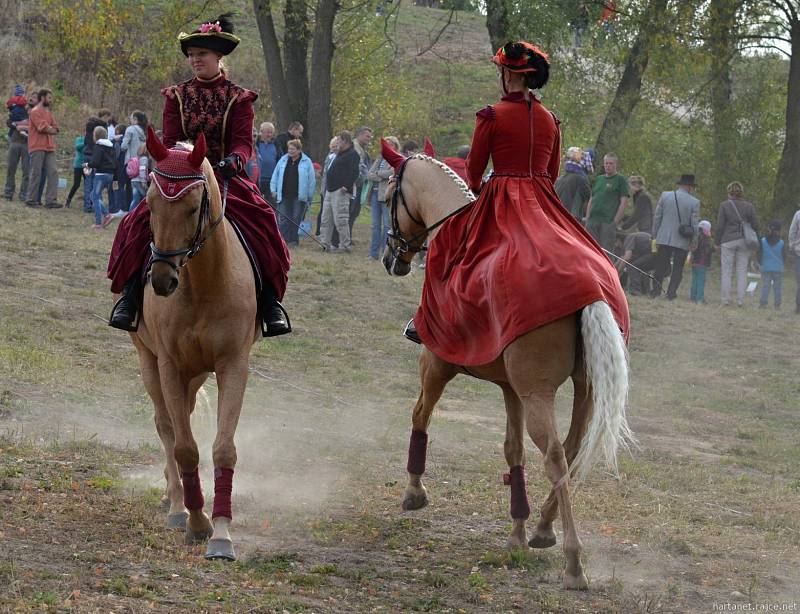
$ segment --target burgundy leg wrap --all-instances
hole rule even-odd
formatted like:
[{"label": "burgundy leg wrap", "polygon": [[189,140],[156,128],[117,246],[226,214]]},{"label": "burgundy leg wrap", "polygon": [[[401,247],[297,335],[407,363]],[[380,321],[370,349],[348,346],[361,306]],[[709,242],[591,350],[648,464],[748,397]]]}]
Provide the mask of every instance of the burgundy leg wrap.
[{"label": "burgundy leg wrap", "polygon": [[409,446],[407,469],[408,472],[415,475],[422,475],[425,471],[428,434],[420,431],[412,430]]},{"label": "burgundy leg wrap", "polygon": [[199,467],[191,472],[184,472],[181,474],[184,494],[184,505],[189,511],[202,510],[204,503],[204,498],[202,492],[199,473]]},{"label": "burgundy leg wrap", "polygon": [[214,472],[215,480],[214,492],[215,492],[213,507],[212,518],[221,517],[232,519],[232,505],[231,500],[234,469],[230,468],[217,467]]},{"label": "burgundy leg wrap", "polygon": [[514,519],[528,519],[530,515],[530,508],[527,496],[524,473],[524,467],[520,465],[510,468],[509,479],[511,490],[511,517]]}]

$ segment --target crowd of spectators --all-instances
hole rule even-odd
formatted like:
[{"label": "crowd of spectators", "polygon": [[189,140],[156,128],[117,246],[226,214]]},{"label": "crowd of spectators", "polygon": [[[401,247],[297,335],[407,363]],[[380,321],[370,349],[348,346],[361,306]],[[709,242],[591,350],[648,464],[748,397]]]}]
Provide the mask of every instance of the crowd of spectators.
[{"label": "crowd of spectators", "polygon": [[[794,256],[797,289],[795,310],[800,314],[800,211],[792,219],[786,243],[782,238],[780,221],[774,219],[760,235],[755,206],[745,198],[745,187],[736,180],[727,187],[727,199],[718,206],[714,230],[709,220],[701,220],[694,175],[684,174],[677,179],[675,189],[663,191],[655,202],[640,174],[627,177],[619,171],[619,156],[610,152],[603,157],[603,172],[595,175],[593,151],[571,146],[566,152],[562,175],[555,181],[555,191],[562,203],[613,260],[628,293],[676,299],[687,263],[692,273],[690,301],[706,303],[705,284],[716,251],[720,254],[720,304],[744,306],[747,290],[761,283],[760,307],[766,307],[771,292],[775,309],[781,308],[783,275],[787,253]],[[254,139],[253,157],[245,167],[267,201],[276,209],[281,233],[289,247],[299,246],[300,238],[313,233],[328,253],[350,253],[353,248],[353,226],[365,205],[371,211],[371,231],[368,256],[379,259],[391,223],[383,201],[393,169],[378,155],[371,154],[374,131],[366,125],[333,136],[327,156],[317,164],[303,150],[304,125],[294,120],[279,134],[273,122],[261,122]],[[145,137],[149,121],[145,113],[133,110],[124,126],[109,109],[101,109],[86,121],[84,133],[74,137],[73,177],[65,203],[59,202],[55,138],[61,131],[53,112],[53,93],[46,87],[29,94],[18,84],[7,101],[8,159],[4,196],[6,200],[20,199],[27,207],[69,208],[83,183],[82,207],[94,216],[92,229],[103,230],[115,219],[134,209],[146,194],[152,160],[147,155]],[[464,147],[443,161],[463,178],[469,149]],[[402,142],[387,134],[387,143],[408,157],[419,151],[416,141]],[[318,193],[319,205],[315,232],[306,218]],[[23,175],[17,191],[18,171]]]},{"label": "crowd of spectators", "polygon": [[[344,130],[331,139],[328,155],[318,163],[305,153],[303,143],[304,125],[298,121],[291,121],[281,133],[273,122],[265,121],[259,125],[254,137],[253,155],[244,168],[277,214],[280,232],[290,247],[299,245],[301,237],[313,234],[329,253],[350,253],[353,247],[353,227],[364,206],[370,208],[371,226],[369,257],[377,260],[386,241],[390,223],[387,209],[383,204],[388,180],[393,171],[380,155],[371,154],[374,132],[369,126],[359,126],[352,132]],[[7,102],[8,118],[8,164],[4,195],[8,201],[18,197],[26,206],[50,208],[71,207],[82,186],[82,208],[94,217],[91,229],[104,230],[113,220],[129,213],[145,198],[152,162],[146,151],[147,115],[139,110],[130,113],[128,125],[120,124],[111,110],[103,108],[86,120],[83,133],[73,137],[72,181],[63,204],[58,201],[58,180],[54,137],[60,130],[53,113],[53,96],[50,90],[43,89],[26,96],[25,88],[18,84]],[[387,134],[386,139],[397,150],[408,156],[418,152],[417,141],[409,140],[402,144],[396,137]],[[454,157],[444,160],[463,176],[468,147],[462,147]],[[307,218],[316,197],[319,205],[315,232]],[[16,189],[19,170],[22,174],[20,189]]]},{"label": "crowd of spectators", "polygon": [[[720,253],[720,305],[744,306],[748,289],[754,293],[760,282],[761,288],[759,306],[766,309],[771,292],[775,309],[781,309],[783,275],[787,253],[794,256],[797,290],[795,311],[800,314],[800,210],[793,217],[786,243],[782,238],[780,220],[772,220],[760,235],[755,206],[745,198],[745,189],[741,182],[733,181],[727,187],[727,198],[717,208],[714,232],[710,220],[700,220],[701,203],[695,195],[697,185],[694,174],[683,174],[676,180],[675,189],[662,191],[655,205],[642,176],[625,177],[619,170],[619,159],[615,153],[607,153],[603,159],[603,173],[592,178],[592,151],[570,146],[566,152],[562,175],[556,180],[555,190],[562,203],[583,225],[614,263],[629,294],[656,297],[665,294],[668,300],[676,300],[686,266],[690,265],[692,277],[689,299],[695,303],[706,304],[705,284],[715,251]],[[732,291],[735,278],[735,297]]]}]

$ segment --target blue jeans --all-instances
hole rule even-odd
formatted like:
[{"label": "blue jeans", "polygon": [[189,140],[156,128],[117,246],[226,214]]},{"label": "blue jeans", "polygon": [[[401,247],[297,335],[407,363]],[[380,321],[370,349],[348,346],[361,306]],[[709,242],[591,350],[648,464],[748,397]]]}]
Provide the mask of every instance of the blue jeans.
[{"label": "blue jeans", "polygon": [[704,295],[704,289],[706,277],[707,267],[703,266],[692,266],[692,280],[690,296],[691,300],[696,303],[700,303],[705,302]]},{"label": "blue jeans", "polygon": [[103,217],[109,213],[102,200],[102,192],[105,188],[108,194],[110,203],[113,196],[111,188],[113,181],[113,175],[104,173],[95,173],[94,177],[92,199],[94,208],[95,220],[95,225],[102,225]]},{"label": "blue jeans", "polygon": [[279,229],[283,237],[287,244],[299,245],[298,227],[303,220],[305,216],[307,205],[306,201],[301,201],[296,198],[285,198],[278,204],[279,220]]},{"label": "blue jeans", "polygon": [[762,271],[762,288],[760,300],[760,307],[766,307],[768,303],[769,293],[770,287],[774,288],[774,305],[776,309],[780,308],[782,300],[782,272],[766,272]]},{"label": "blue jeans", "polygon": [[145,198],[147,190],[147,185],[145,182],[135,181],[131,182],[133,194],[132,200],[129,206],[129,212],[132,212],[141,201]]},{"label": "blue jeans", "polygon": [[795,255],[795,276],[797,289],[796,294],[796,311],[800,314],[800,255]]},{"label": "blue jeans", "polygon": [[88,175],[84,175],[84,181],[83,185],[84,189],[84,212],[91,212],[93,209],[93,193],[94,175],[94,171]]},{"label": "blue jeans", "polygon": [[370,202],[371,216],[371,225],[372,231],[371,235],[370,258],[377,259],[380,255],[380,253],[387,242],[387,238],[390,225],[389,208],[382,202],[378,202],[377,189],[373,189]]}]

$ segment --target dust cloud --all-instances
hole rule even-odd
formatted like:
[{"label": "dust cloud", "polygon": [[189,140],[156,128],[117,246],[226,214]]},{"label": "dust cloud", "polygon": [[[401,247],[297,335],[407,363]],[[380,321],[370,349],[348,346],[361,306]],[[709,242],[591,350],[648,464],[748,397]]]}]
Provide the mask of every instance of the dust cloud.
[{"label": "dust cloud", "polygon": [[[388,406],[375,399],[334,397],[323,390],[301,389],[281,381],[267,381],[251,374],[235,439],[238,457],[234,482],[234,515],[238,524],[268,524],[272,514],[315,514],[327,509],[334,501],[357,502],[360,468],[369,463],[386,463],[388,458],[396,457],[397,475],[386,477],[396,479],[402,476],[411,402],[394,401]],[[213,496],[213,473],[212,446],[216,431],[216,382],[211,377],[201,390],[192,419],[193,434],[200,450],[201,479],[208,504]],[[150,467],[138,468],[126,476],[135,483],[149,487],[164,487],[163,464],[158,463]],[[154,426],[149,440],[160,445]]]}]

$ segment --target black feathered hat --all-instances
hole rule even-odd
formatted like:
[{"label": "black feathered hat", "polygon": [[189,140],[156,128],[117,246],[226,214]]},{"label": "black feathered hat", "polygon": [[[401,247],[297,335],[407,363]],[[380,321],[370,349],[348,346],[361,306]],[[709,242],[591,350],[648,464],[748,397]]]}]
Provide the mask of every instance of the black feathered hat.
[{"label": "black feathered hat", "polygon": [[178,37],[182,52],[187,57],[189,47],[195,47],[207,49],[226,55],[230,54],[240,42],[239,38],[234,35],[234,26],[231,13],[226,13],[211,21],[202,23],[196,30],[190,33],[181,32]]}]

